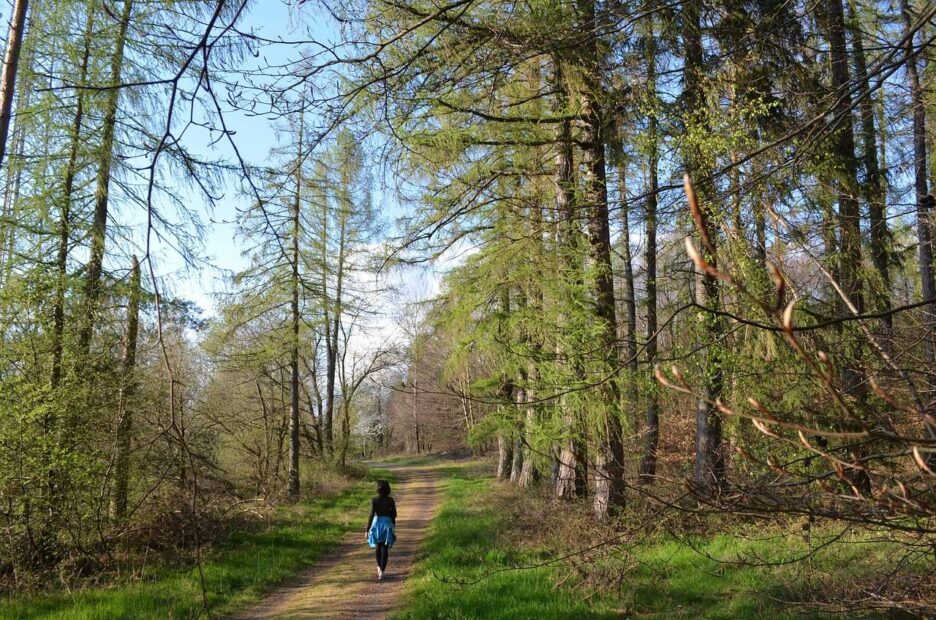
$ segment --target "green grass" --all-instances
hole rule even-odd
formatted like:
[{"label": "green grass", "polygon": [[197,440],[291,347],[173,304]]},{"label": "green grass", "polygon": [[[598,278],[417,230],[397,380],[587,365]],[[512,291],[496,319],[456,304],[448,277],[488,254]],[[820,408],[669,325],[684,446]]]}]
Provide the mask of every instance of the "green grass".
[{"label": "green grass", "polygon": [[[334,498],[312,501],[278,509],[270,525],[259,531],[234,533],[206,552],[202,562],[209,605],[213,614],[225,614],[244,608],[257,601],[276,584],[289,578],[310,565],[337,545],[347,532],[361,528],[366,517],[367,499],[373,494],[372,480],[379,478],[393,479],[393,473],[375,469],[368,472],[368,481],[355,484]],[[202,593],[196,568],[164,566],[144,576],[142,580],[118,583],[106,588],[86,588],[70,593],[57,593],[10,600],[0,600],[0,619],[106,620],[129,618],[139,619],[194,618],[202,608]]]},{"label": "green grass", "polygon": [[[780,567],[761,568],[730,563],[742,556],[779,559],[795,557],[808,548],[802,537],[776,530],[770,539],[723,535],[694,539],[691,546],[666,536],[649,540],[626,552],[619,548],[616,560],[602,560],[609,567],[631,566],[616,591],[598,593],[583,587],[572,591],[573,578],[556,587],[564,574],[554,568],[511,570],[515,566],[535,564],[556,555],[556,550],[543,547],[541,543],[517,544],[519,526],[500,502],[511,501],[509,495],[493,494],[496,485],[490,478],[472,477],[465,467],[449,466],[442,507],[432,526],[396,620],[453,619],[503,619],[618,618],[623,616],[646,618],[765,618],[778,619],[829,618],[837,616],[783,603],[790,600],[802,600],[823,589],[819,579],[846,579],[859,576],[870,568],[883,566],[889,550],[886,545],[853,539],[851,544],[827,549],[809,561]],[[839,617],[875,619],[881,615],[853,612]]]},{"label": "green grass", "polygon": [[459,585],[455,581],[472,581],[480,578],[490,571],[537,560],[537,553],[505,548],[496,544],[498,533],[510,525],[483,499],[493,486],[491,479],[470,477],[465,467],[451,466],[442,469],[448,477],[444,483],[444,500],[423,547],[401,609],[393,618],[400,620],[492,618],[543,620],[577,618],[618,618],[618,613],[589,607],[567,592],[553,587],[550,569],[519,570],[496,573],[475,584]]},{"label": "green grass", "polygon": [[[837,574],[843,579],[855,575],[880,549],[875,545],[858,544],[817,555],[813,561],[778,567],[758,567],[734,563],[741,557],[761,557],[776,561],[796,556],[804,550],[804,543],[793,536],[756,540],[724,535],[692,540],[692,547],[672,539],[658,540],[644,545],[633,551],[634,569],[629,575],[621,599],[628,602],[626,611],[650,618],[775,618],[779,619],[828,618],[836,616],[784,603],[810,597],[810,592],[819,585],[810,575]],[[874,618],[878,615],[850,612],[848,618]]]},{"label": "green grass", "polygon": [[[597,593],[586,589],[555,585],[566,573],[555,567],[515,570],[519,566],[539,563],[556,555],[556,551],[523,534],[506,503],[525,500],[497,490],[494,481],[476,474],[477,462],[438,465],[443,476],[442,505],[424,543],[396,620],[418,620],[616,618],[624,616],[667,619],[692,618],[834,618],[780,602],[808,598],[832,581],[845,581],[888,565],[889,546],[852,537],[847,545],[830,547],[806,562],[768,569],[727,563],[746,555],[777,560],[796,556],[807,548],[801,535],[774,530],[771,538],[722,534],[692,539],[691,546],[668,537],[657,537],[626,551],[619,548],[617,560],[603,560],[609,567],[630,566],[618,591]],[[211,612],[222,616],[247,607],[275,586],[315,562],[337,544],[347,532],[360,527],[372,483],[363,482],[332,498],[279,509],[270,525],[261,531],[232,534],[206,555],[203,564]],[[166,567],[148,573],[146,579],[80,590],[71,595],[62,593],[0,602],[0,619],[49,618],[76,620],[124,618],[191,618],[201,610],[201,590],[195,569]],[[371,469],[368,479],[395,478],[388,470]],[[841,617],[874,618],[882,616],[852,612]]]}]

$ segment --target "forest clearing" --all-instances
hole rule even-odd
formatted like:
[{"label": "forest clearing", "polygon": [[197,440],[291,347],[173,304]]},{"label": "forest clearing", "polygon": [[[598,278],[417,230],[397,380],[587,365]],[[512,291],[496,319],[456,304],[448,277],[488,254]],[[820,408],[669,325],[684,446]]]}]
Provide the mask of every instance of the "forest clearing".
[{"label": "forest clearing", "polygon": [[8,0],[0,9],[5,29],[0,95],[0,618],[936,618],[936,3],[910,0]]}]

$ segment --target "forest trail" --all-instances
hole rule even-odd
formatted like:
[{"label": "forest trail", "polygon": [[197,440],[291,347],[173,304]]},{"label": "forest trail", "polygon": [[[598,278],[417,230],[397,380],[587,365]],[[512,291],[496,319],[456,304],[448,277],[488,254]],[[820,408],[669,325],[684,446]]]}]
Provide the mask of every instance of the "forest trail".
[{"label": "forest trail", "polygon": [[[377,582],[374,552],[365,542],[363,529],[348,536],[334,551],[289,583],[275,590],[250,611],[234,617],[239,620],[280,619],[348,619],[359,620],[385,618],[396,606],[412,568],[418,549],[426,535],[437,508],[439,472],[430,466],[397,466],[381,464],[383,468],[392,469],[398,478],[393,487],[393,495],[398,505],[397,540],[391,551],[387,572],[382,581]],[[362,516],[369,509],[369,505],[361,505]]]}]

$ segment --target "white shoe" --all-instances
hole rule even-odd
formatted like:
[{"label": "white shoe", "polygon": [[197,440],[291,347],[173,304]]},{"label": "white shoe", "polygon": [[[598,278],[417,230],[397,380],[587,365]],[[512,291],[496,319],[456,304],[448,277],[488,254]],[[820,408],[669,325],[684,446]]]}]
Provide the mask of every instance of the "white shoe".
[{"label": "white shoe", "polygon": [[377,570],[378,580],[382,580],[383,576],[383,570],[379,568]]}]

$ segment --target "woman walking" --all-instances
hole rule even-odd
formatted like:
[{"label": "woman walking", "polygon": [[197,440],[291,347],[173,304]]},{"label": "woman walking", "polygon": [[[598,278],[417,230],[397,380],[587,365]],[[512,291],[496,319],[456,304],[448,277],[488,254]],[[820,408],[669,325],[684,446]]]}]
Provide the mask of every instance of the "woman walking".
[{"label": "woman walking", "polygon": [[395,503],[392,497],[389,482],[380,479],[377,483],[377,496],[372,499],[372,507],[366,531],[367,541],[370,547],[376,549],[377,572],[378,580],[382,579],[388,562],[389,550],[395,540],[395,521],[397,513]]}]

